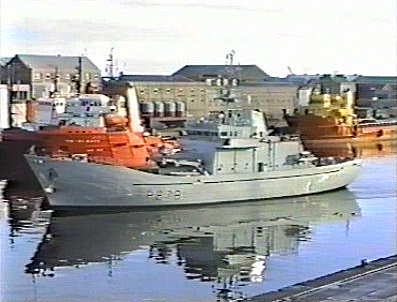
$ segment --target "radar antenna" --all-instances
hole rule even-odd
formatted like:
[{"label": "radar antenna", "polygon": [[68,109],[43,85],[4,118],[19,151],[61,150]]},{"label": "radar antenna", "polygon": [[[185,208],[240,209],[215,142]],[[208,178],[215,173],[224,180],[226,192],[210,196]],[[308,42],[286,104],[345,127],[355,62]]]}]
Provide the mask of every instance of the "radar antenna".
[{"label": "radar antenna", "polygon": [[231,52],[226,55],[226,65],[230,65],[231,66],[233,65],[233,61],[235,53],[235,50],[231,50]]}]

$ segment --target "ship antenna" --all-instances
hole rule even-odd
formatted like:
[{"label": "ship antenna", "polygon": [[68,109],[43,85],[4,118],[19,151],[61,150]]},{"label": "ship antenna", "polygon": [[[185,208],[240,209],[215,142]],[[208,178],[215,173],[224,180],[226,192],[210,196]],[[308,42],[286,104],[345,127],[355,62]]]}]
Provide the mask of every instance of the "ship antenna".
[{"label": "ship antenna", "polygon": [[235,75],[235,69],[233,65],[234,56],[236,52],[234,51],[236,50],[231,50],[226,56],[225,75],[224,74],[226,81],[226,85],[222,83],[223,88],[222,89],[222,93],[224,101],[228,102],[235,102],[234,98],[231,98],[231,82],[233,79]]},{"label": "ship antenna", "polygon": [[54,84],[54,92],[57,93],[58,93],[58,89],[59,75],[59,70],[57,65],[55,68]]},{"label": "ship antenna", "polygon": [[114,67],[114,61],[113,52],[114,48],[113,46],[110,50],[109,57],[107,60],[108,63],[109,61],[108,68],[108,75],[110,79],[113,79],[114,75],[113,71]]}]

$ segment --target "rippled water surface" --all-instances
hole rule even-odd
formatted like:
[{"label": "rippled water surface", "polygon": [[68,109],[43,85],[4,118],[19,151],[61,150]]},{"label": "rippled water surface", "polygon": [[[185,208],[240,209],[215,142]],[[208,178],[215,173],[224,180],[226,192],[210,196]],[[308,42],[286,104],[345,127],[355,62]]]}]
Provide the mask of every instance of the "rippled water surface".
[{"label": "rippled water surface", "polygon": [[139,210],[120,213],[59,213],[40,210],[40,200],[13,200],[1,202],[0,226],[1,230],[1,301],[233,301],[259,294],[356,265],[363,259],[371,260],[396,254],[396,155],[366,157],[361,175],[348,189],[305,197],[281,199],[205,207],[169,209],[147,211]]}]

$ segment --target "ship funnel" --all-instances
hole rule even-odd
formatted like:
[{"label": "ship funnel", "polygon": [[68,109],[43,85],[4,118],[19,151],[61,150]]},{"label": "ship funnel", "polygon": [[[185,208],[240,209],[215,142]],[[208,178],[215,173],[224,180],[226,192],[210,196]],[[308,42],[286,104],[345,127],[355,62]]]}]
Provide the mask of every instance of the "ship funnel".
[{"label": "ship funnel", "polygon": [[127,97],[128,118],[129,122],[129,127],[132,132],[142,132],[141,119],[140,121],[139,111],[139,107],[137,95],[135,86],[130,83],[127,89],[126,95]]},{"label": "ship funnel", "polygon": [[263,112],[256,110],[252,110],[251,113],[252,126],[256,127],[256,135],[258,135],[260,137],[266,137],[268,134],[269,133],[267,125],[266,117],[264,113],[265,112]]}]

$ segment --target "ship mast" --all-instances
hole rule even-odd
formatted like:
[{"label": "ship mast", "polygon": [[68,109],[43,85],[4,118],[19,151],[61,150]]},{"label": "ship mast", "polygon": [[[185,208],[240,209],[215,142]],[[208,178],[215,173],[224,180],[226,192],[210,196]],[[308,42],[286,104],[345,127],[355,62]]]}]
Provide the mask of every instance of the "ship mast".
[{"label": "ship mast", "polygon": [[231,86],[233,85],[232,83],[235,79],[234,80],[235,74],[235,69],[233,65],[234,56],[236,52],[234,51],[236,50],[232,50],[226,55],[225,74],[225,78],[221,80],[222,90],[221,88],[222,99],[228,103],[233,102],[235,102],[235,100],[232,96]]},{"label": "ship mast", "polygon": [[114,78],[114,59],[113,52],[114,48],[113,47],[110,49],[109,58],[107,60],[108,64],[108,68],[107,69],[109,78],[112,79]]},{"label": "ship mast", "polygon": [[59,70],[57,65],[55,68],[54,83],[54,92],[57,93],[58,93],[58,89],[59,75]]},{"label": "ship mast", "polygon": [[76,86],[76,90],[77,94],[79,94],[81,93],[82,81],[82,73],[83,65],[82,61],[83,59],[82,55],[78,57],[78,64],[76,67],[77,73],[74,80]]}]

